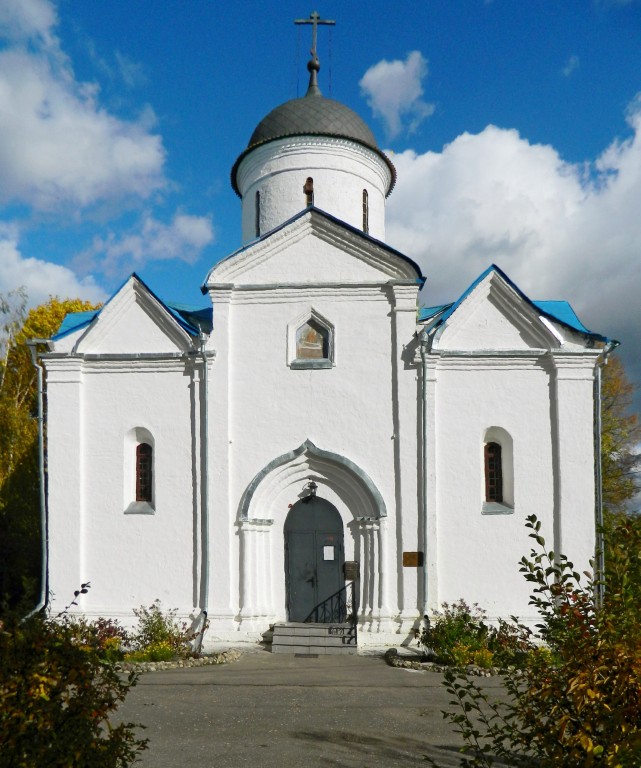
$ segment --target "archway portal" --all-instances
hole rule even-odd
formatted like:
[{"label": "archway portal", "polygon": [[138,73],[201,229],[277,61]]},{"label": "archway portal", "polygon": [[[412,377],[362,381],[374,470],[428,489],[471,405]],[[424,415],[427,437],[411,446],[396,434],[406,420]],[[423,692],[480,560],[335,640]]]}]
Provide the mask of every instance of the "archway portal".
[{"label": "archway portal", "polygon": [[289,511],[284,528],[287,607],[289,620],[302,622],[308,618],[316,606],[339,591],[344,585],[343,567],[344,559],[343,523],[339,513],[333,505],[324,499],[311,496],[297,502]]}]

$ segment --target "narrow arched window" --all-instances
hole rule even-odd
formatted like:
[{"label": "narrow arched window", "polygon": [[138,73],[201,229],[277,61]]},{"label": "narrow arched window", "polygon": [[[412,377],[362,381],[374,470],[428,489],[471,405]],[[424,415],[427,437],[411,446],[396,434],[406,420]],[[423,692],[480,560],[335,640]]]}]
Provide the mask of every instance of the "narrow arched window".
[{"label": "narrow arched window", "polygon": [[260,191],[257,190],[255,194],[255,236],[259,238],[260,234]]},{"label": "narrow arched window", "polygon": [[363,227],[362,225],[363,232],[367,234],[369,231],[369,215],[368,194],[367,190],[363,188],[362,195],[362,215]]},{"label": "narrow arched window", "polygon": [[306,201],[306,205],[309,207],[314,204],[314,183],[312,177],[308,177],[304,185],[303,190],[305,197]]},{"label": "narrow arched window", "polygon": [[485,476],[485,498],[487,502],[503,503],[503,485],[502,452],[501,445],[494,442],[485,443],[484,450]]},{"label": "narrow arched window", "polygon": [[153,451],[152,446],[146,443],[137,444],[136,451],[136,501],[152,502],[153,470]]}]

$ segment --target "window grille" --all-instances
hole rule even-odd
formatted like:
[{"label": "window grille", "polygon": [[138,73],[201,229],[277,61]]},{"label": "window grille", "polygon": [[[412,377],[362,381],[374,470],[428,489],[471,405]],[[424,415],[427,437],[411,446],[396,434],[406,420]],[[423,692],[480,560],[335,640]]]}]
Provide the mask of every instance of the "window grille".
[{"label": "window grille", "polygon": [[485,468],[485,494],[487,502],[503,503],[503,487],[501,445],[494,442],[486,443],[484,448]]},{"label": "window grille", "polygon": [[364,233],[368,234],[369,230],[369,216],[368,197],[368,193],[366,189],[363,189],[362,196],[362,208],[363,224],[362,228]]},{"label": "window grille", "polygon": [[142,443],[136,447],[136,501],[152,502],[153,459],[153,450],[150,444]]},{"label": "window grille", "polygon": [[255,194],[255,236],[258,237],[260,236],[260,191],[257,190]]}]

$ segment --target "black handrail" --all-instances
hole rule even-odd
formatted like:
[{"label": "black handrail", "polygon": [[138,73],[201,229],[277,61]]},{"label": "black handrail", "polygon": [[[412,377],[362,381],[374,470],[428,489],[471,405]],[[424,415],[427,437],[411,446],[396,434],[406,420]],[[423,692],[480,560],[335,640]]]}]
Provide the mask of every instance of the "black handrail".
[{"label": "black handrail", "polygon": [[304,621],[308,623],[347,623],[352,625],[353,631],[354,643],[357,644],[358,604],[358,594],[355,581],[350,581],[339,590],[318,604]]}]

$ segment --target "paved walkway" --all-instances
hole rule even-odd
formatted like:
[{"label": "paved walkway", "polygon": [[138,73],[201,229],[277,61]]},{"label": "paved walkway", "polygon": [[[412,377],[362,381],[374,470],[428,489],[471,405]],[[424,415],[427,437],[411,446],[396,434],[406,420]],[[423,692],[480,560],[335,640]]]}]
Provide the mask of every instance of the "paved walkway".
[{"label": "paved walkway", "polygon": [[[151,768],[242,768],[246,766],[265,768],[287,768],[291,766],[349,768],[390,768],[424,764],[423,755],[432,756],[442,768],[460,765],[458,751],[461,741],[440,713],[449,700],[438,673],[390,668],[380,656],[355,656],[297,657],[260,652],[244,655],[239,661],[225,665],[145,673],[118,712],[124,720],[144,723],[151,746],[138,765]],[[500,693],[500,679],[494,678],[483,682]]]}]

